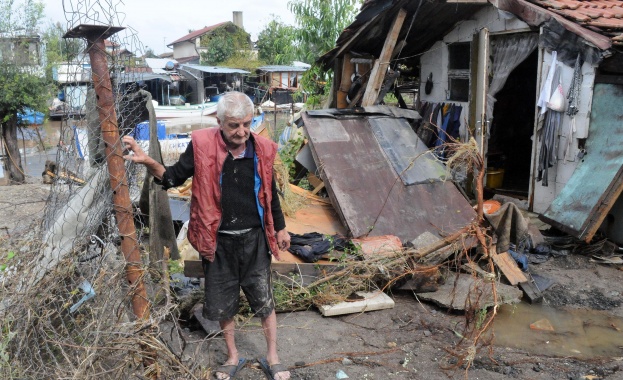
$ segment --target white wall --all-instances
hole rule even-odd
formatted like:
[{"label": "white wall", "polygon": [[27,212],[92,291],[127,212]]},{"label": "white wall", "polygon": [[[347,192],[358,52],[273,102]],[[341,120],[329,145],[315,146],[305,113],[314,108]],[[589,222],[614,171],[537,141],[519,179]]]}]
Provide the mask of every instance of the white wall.
[{"label": "white wall", "polygon": [[[505,12],[500,12],[491,5],[475,14],[473,20],[462,21],[440,41],[436,42],[430,50],[421,57],[421,72],[420,99],[424,101],[437,102],[448,102],[448,44],[460,42],[471,42],[474,34],[484,27],[489,29],[490,34],[501,33],[512,31],[523,31],[529,28],[528,24]],[[465,121],[468,117],[468,102],[450,101],[463,106],[461,117],[461,136],[466,136]],[[430,95],[425,94],[424,88],[428,75],[433,72],[433,89]]]},{"label": "white wall", "polygon": [[186,41],[174,45],[173,50],[173,58],[177,59],[187,57],[193,56],[197,56],[196,46],[194,42]]}]

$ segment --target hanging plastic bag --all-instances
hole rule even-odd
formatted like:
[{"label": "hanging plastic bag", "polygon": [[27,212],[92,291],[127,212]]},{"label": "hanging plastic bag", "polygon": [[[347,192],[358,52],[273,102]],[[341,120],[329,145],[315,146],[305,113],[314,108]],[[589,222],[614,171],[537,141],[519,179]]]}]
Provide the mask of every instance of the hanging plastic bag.
[{"label": "hanging plastic bag", "polygon": [[552,94],[548,103],[547,107],[551,110],[559,112],[564,112],[566,107],[566,101],[562,86],[559,81],[558,85]]}]

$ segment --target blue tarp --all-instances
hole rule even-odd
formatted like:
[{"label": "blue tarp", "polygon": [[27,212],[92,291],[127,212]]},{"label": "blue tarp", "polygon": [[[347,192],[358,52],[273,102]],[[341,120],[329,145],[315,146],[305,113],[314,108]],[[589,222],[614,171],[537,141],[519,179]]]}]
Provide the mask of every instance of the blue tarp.
[{"label": "blue tarp", "polygon": [[[138,123],[132,135],[136,140],[149,140],[150,135],[149,132],[149,121],[144,121],[146,122]],[[157,121],[157,135],[159,140],[166,139],[166,132],[165,125],[162,121]]]},{"label": "blue tarp", "polygon": [[17,113],[18,118],[18,122],[23,125],[39,125],[43,124],[45,115],[43,113],[35,111],[29,108],[25,108],[23,113]]}]

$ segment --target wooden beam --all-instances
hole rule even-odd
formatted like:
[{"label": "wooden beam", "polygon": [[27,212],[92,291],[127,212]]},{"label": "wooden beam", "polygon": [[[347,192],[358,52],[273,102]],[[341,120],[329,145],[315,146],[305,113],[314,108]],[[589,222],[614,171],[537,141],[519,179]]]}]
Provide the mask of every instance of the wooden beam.
[{"label": "wooden beam", "polygon": [[396,44],[398,36],[402,27],[405,18],[407,13],[404,9],[400,9],[398,12],[390,29],[381,53],[372,70],[362,102],[362,107],[371,106],[375,104],[389,64],[390,58]]},{"label": "wooden beam", "polygon": [[496,247],[492,247],[490,251],[490,255],[492,259],[496,265],[504,275],[507,279],[511,285],[515,286],[521,283],[527,282],[528,278],[524,274],[518,267],[516,263],[507,251],[500,254],[496,253],[495,248]]},{"label": "wooden beam", "polygon": [[350,62],[351,60],[351,55],[347,52],[343,57],[342,63],[341,74],[341,82],[337,94],[337,108],[341,109],[348,107],[348,103],[346,100],[347,95],[351,85],[352,84],[351,77],[354,71],[354,64]]}]

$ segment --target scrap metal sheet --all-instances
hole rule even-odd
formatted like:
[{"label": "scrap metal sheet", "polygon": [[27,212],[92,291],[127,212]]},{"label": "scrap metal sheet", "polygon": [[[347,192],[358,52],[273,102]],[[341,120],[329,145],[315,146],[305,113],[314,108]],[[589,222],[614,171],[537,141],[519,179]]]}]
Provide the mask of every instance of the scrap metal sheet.
[{"label": "scrap metal sheet", "polygon": [[[318,116],[314,117],[303,112],[303,119],[314,158],[320,170],[331,200],[342,221],[349,229],[353,237],[376,236],[390,234],[398,236],[402,241],[411,241],[427,231],[437,236],[444,236],[454,232],[468,224],[474,219],[476,213],[451,181],[441,181],[405,186],[392,166],[376,138],[368,118],[364,116],[339,119]],[[397,145],[401,141],[393,141]]]},{"label": "scrap metal sheet", "polygon": [[376,138],[396,172],[398,174],[405,185],[410,185],[445,180],[445,168],[439,161],[435,159],[434,155],[412,129],[404,119],[383,117],[384,118],[369,118],[368,121]]},{"label": "scrap metal sheet", "polygon": [[570,179],[542,216],[541,219],[572,235],[584,240],[590,240],[611,208],[623,188],[623,85],[619,84],[597,83],[594,87],[589,134],[586,145],[586,154],[578,165]]}]

